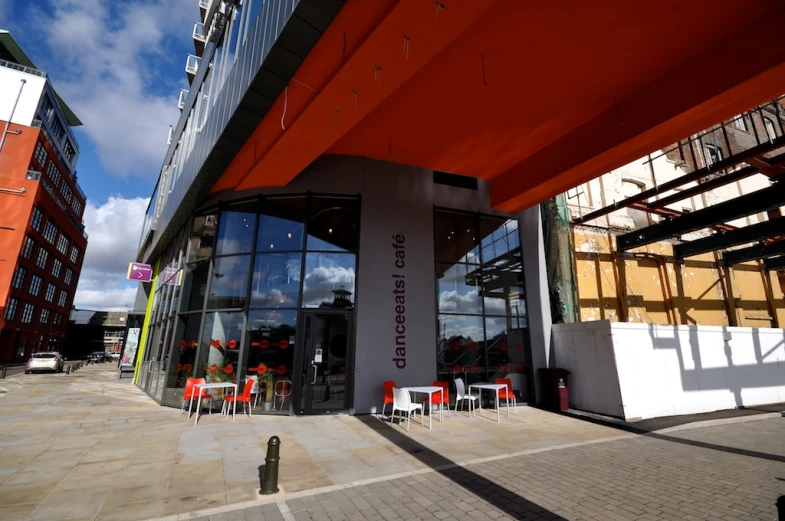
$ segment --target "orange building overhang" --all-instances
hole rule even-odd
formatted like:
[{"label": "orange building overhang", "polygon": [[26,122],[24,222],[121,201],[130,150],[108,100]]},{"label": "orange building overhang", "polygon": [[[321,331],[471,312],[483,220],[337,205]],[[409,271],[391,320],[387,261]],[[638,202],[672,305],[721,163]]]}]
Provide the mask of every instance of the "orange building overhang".
[{"label": "orange building overhang", "polygon": [[785,45],[780,32],[785,23],[785,3],[771,0],[717,3],[711,0],[643,2],[627,3],[622,10],[616,2],[488,0],[426,2],[421,0],[348,0],[299,69],[292,80],[210,192],[285,185],[324,153],[360,156],[488,179],[493,207],[510,212],[523,209],[781,94],[785,88]]}]

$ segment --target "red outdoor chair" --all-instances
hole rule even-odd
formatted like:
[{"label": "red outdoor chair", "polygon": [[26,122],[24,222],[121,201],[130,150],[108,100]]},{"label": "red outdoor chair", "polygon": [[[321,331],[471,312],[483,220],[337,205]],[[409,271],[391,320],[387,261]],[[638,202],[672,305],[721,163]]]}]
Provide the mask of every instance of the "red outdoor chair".
[{"label": "red outdoor chair", "polygon": [[[197,384],[201,384],[205,383],[205,378],[188,378],[186,382],[185,391],[183,397],[183,402],[181,408],[181,415],[184,411],[186,402],[190,403],[189,404],[188,416],[190,417],[192,399],[197,401],[201,398],[204,399],[208,399],[208,405],[211,405],[211,403],[213,396],[204,389],[197,390],[193,387]],[[210,406],[210,415],[212,410]]]},{"label": "red outdoor chair", "polygon": [[[443,391],[443,400],[441,395],[437,394],[433,394],[433,403],[429,407],[429,412],[432,405],[438,405],[443,413],[445,403],[447,406],[446,410],[449,416],[450,394],[449,382],[436,380],[432,382],[432,386],[442,387]],[[425,403],[430,403],[430,397],[426,397],[423,401]]]},{"label": "red outdoor chair", "polygon": [[506,404],[509,409],[510,400],[512,400],[513,406],[513,410],[514,414],[517,414],[517,401],[516,397],[514,393],[511,379],[505,378],[496,378],[494,383],[501,384],[506,384],[506,388],[499,391],[499,398],[506,400]]},{"label": "red outdoor chair", "polygon": [[[224,404],[222,410],[222,415],[225,411],[228,417],[229,409],[229,405],[235,402],[242,402],[245,411],[247,409],[249,416],[252,416],[251,409],[251,397],[255,382],[254,380],[247,380],[244,386],[242,394],[238,396],[230,395],[224,397]],[[234,419],[234,413],[233,415],[233,421]]]},{"label": "red outdoor chair", "polygon": [[393,390],[396,386],[394,381],[383,381],[384,393],[384,399],[382,413],[382,418],[384,416],[386,405],[394,403],[394,397]]}]

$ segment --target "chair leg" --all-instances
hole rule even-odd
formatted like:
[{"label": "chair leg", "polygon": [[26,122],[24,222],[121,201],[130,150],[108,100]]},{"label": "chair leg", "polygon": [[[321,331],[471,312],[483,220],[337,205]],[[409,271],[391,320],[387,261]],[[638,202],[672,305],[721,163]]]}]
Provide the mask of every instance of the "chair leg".
[{"label": "chair leg", "polygon": [[250,400],[247,402],[248,410],[249,417],[252,417],[252,410]]},{"label": "chair leg", "polygon": [[407,427],[406,429],[408,433],[410,429],[411,410],[407,411]]},{"label": "chair leg", "polygon": [[383,419],[384,417],[386,406],[386,404],[383,404],[382,414],[381,412],[381,415]]}]

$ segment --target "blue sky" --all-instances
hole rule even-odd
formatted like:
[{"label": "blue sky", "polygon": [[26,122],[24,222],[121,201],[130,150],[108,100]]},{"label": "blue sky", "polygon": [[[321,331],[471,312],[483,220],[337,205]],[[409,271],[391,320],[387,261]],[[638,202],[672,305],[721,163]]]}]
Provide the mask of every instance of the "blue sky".
[{"label": "blue sky", "polygon": [[160,170],[165,152],[169,125],[174,125],[181,114],[177,106],[179,90],[188,86],[184,69],[187,53],[193,53],[192,28],[199,15],[198,0],[0,0],[0,28],[8,29],[39,68],[47,73],[56,90],[85,124],[74,129],[79,143],[78,180],[88,199],[84,220],[90,238],[75,303],[80,308],[106,309],[132,307],[136,286],[124,280],[127,265],[136,252],[144,211]]}]

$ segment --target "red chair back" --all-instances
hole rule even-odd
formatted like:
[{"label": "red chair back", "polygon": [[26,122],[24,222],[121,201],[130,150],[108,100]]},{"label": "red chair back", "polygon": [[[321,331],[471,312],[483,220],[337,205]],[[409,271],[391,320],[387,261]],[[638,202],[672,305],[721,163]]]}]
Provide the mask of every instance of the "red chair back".
[{"label": "red chair back", "polygon": [[242,395],[244,399],[245,398],[250,399],[254,386],[254,380],[248,380],[245,384]]},{"label": "red chair back", "polygon": [[511,379],[505,378],[496,378],[495,381],[496,384],[503,384],[507,385],[505,391],[511,395],[513,394],[513,388]]},{"label": "red chair back", "polygon": [[[444,403],[449,403],[449,394],[450,390],[449,386],[449,382],[436,380],[431,384],[434,386],[442,387],[443,391],[443,397]],[[442,396],[438,395],[434,395],[434,403],[441,403]]]},{"label": "red chair back", "polygon": [[383,381],[384,393],[384,404],[392,404],[394,401],[393,390],[396,386],[394,381]]}]

